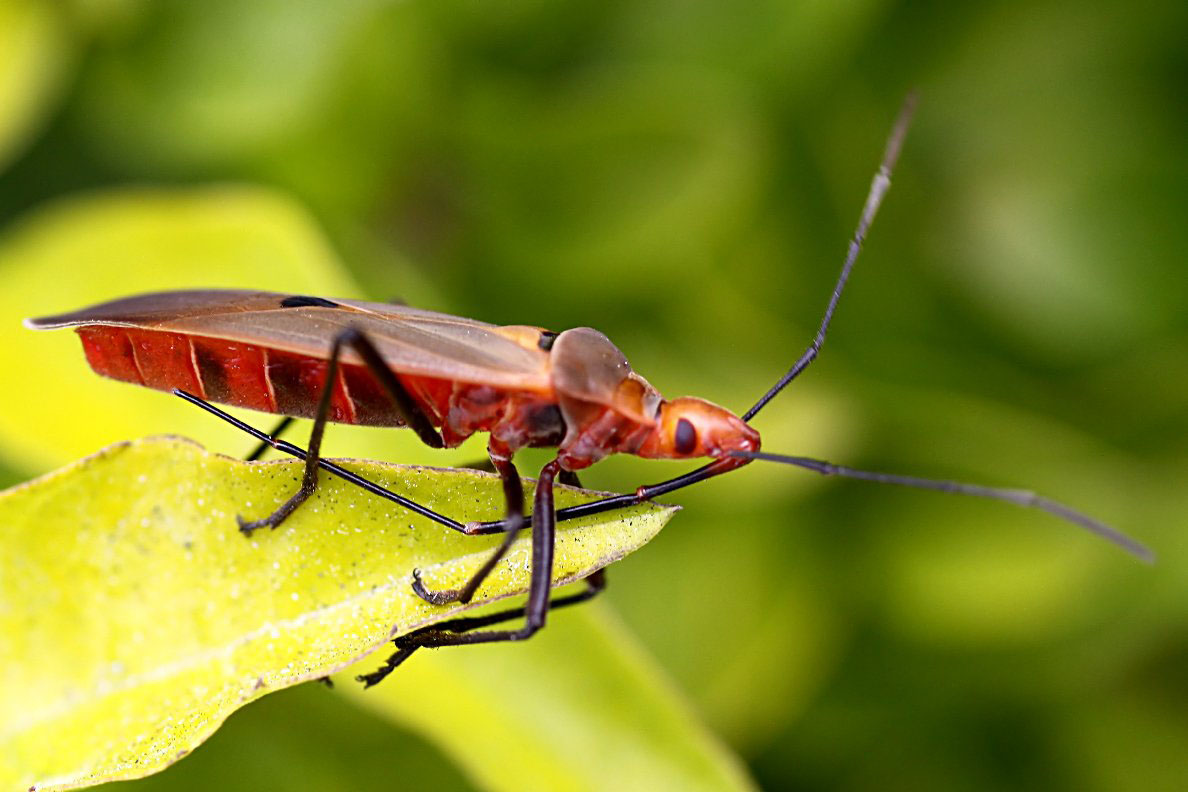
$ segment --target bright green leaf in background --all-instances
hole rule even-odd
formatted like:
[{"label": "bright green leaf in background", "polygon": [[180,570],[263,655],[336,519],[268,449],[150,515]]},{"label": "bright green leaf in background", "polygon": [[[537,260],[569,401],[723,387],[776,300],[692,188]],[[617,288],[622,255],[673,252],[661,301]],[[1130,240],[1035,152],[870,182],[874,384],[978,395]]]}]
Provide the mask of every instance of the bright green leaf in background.
[{"label": "bright green leaf in background", "polygon": [[[270,691],[330,673],[383,645],[393,633],[400,634],[460,610],[427,605],[410,590],[411,571],[419,567],[432,587],[455,586],[476,570],[499,537],[466,538],[338,481],[330,481],[279,530],[246,540],[235,531],[234,514],[269,511],[289,496],[300,467],[295,461],[250,464],[208,454],[189,442],[162,438],[113,447],[0,497],[0,634],[6,635],[0,682],[0,787],[66,788],[153,773],[191,751],[235,709]],[[674,509],[646,504],[629,510],[561,524],[557,539],[556,581],[578,580],[651,539]],[[491,518],[502,496],[498,479],[486,473],[354,464],[353,470],[462,521]],[[672,749],[687,754],[674,768],[694,762],[691,778],[711,778],[724,760],[703,757],[708,741],[683,721],[664,726]],[[522,537],[480,592],[485,602],[525,590],[530,549]],[[637,674],[637,660],[613,662],[623,650],[603,648],[594,630],[585,651],[611,655],[600,684],[584,683],[584,695],[600,698],[617,687],[618,674]],[[600,732],[621,739],[615,727],[624,715],[602,711],[581,743],[589,750]],[[442,678],[416,700],[432,718],[434,694],[454,702],[462,693]],[[663,717],[673,706],[662,692],[654,692],[641,717]],[[598,769],[560,762],[551,772],[566,783]],[[649,774],[664,777],[663,753],[639,752]],[[558,499],[561,505],[583,499],[563,488]],[[640,707],[639,697],[627,694],[620,706]],[[478,730],[493,722],[470,713]],[[663,690],[646,677],[639,690]],[[465,667],[454,667],[467,685]]]},{"label": "bright green leaf in background", "polygon": [[242,185],[179,191],[138,189],[87,196],[48,207],[7,232],[0,243],[0,267],[6,287],[0,291],[0,324],[8,330],[0,350],[0,366],[19,371],[35,365],[38,398],[31,400],[17,389],[0,389],[0,451],[11,463],[38,468],[58,465],[109,444],[148,433],[178,432],[209,439],[234,436],[191,410],[178,410],[174,399],[144,389],[124,387],[89,374],[74,333],[38,333],[18,330],[22,317],[45,315],[138,292],[195,287],[256,288],[345,296],[354,293],[354,285],[339,269],[332,251],[307,214],[287,198],[267,190]]},{"label": "bright green leaf in background", "polygon": [[57,95],[65,61],[69,59],[61,11],[52,4],[35,0],[0,0],[0,173],[16,157],[48,113],[50,103]]}]

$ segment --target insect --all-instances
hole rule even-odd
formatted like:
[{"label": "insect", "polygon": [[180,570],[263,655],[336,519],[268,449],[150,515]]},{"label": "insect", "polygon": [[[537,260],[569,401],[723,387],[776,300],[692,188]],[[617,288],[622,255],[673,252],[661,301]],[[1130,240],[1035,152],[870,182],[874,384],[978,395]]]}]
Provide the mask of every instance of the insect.
[{"label": "insect", "polygon": [[[75,327],[91,367],[101,375],[172,392],[245,430],[264,443],[306,461],[299,491],[271,514],[252,520],[238,519],[242,533],[279,525],[316,490],[319,469],[338,475],[447,527],[470,535],[502,533],[505,539],[460,590],[429,590],[414,572],[412,587],[430,603],[469,602],[525,525],[532,527],[531,575],[526,607],[443,622],[395,638],[396,650],[382,668],[358,678],[369,686],[380,681],[419,648],[527,639],[544,625],[548,610],[590,599],[605,586],[602,570],[587,578],[588,590],[549,601],[555,521],[635,504],[733,470],[758,459],[785,463],[821,473],[995,499],[1039,509],[1091,530],[1146,560],[1150,551],[1123,534],[1060,503],[1023,491],[857,470],[814,459],[765,453],[750,420],[817,357],[840,297],[870,225],[887,191],[915,102],[909,99],[895,124],[817,334],[787,373],[741,416],[698,398],[666,399],[630,366],[623,353],[596,329],[578,328],[556,333],[532,326],[497,326],[403,306],[254,291],[179,291],[140,295],[26,323],[35,329]],[[411,428],[429,447],[454,447],[476,432],[489,432],[488,454],[503,484],[507,513],[502,521],[463,524],[376,485],[321,458],[319,451],[326,422]],[[615,452],[674,459],[710,458],[710,463],[681,476],[628,493],[561,510],[554,509],[554,483],[577,483],[576,473]],[[213,402],[314,420],[307,451],[255,428],[214,406]],[[522,484],[512,456],[523,447],[557,447],[557,455],[540,470],[531,516],[524,514]],[[496,629],[500,624],[522,618],[522,627]]]}]

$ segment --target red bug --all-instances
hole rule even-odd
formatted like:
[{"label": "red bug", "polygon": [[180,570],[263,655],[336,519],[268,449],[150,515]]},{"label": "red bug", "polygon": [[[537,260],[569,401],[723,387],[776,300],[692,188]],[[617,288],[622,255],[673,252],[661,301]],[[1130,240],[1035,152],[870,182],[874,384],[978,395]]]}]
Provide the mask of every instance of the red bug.
[{"label": "red bug", "polygon": [[[747,422],[815,359],[868,228],[888,188],[913,107],[909,99],[895,126],[816,338],[786,374],[743,416],[693,397],[668,401],[632,369],[623,355],[602,333],[586,327],[555,333],[529,326],[498,326],[401,306],[252,291],[181,291],[140,295],[26,323],[32,328],[76,327],[91,367],[104,376],[177,393],[270,445],[307,461],[301,489],[270,516],[238,523],[245,534],[264,526],[276,527],[316,489],[319,467],[468,535],[501,532],[506,539],[463,589],[428,591],[414,573],[413,588],[430,603],[468,602],[526,523],[521,481],[511,458],[520,447],[558,447],[558,455],[541,469],[532,513],[532,568],[527,607],[479,617],[452,619],[395,639],[397,650],[383,667],[359,679],[374,685],[420,647],[526,639],[544,625],[548,609],[587,600],[605,586],[602,570],[591,576],[587,592],[549,601],[555,521],[636,503],[765,458],[822,473],[991,498],[1035,507],[1092,530],[1142,558],[1151,558],[1146,548],[1096,520],[1028,492],[856,470],[813,459],[760,453],[760,435]],[[477,431],[489,432],[489,458],[502,481],[508,510],[503,521],[463,525],[344,470],[318,456],[326,421],[412,428],[431,447],[455,446]],[[682,476],[623,495],[556,511],[552,492],[557,478],[576,484],[576,472],[613,453],[630,453],[649,458],[712,458],[711,463]],[[308,451],[263,432],[212,406],[211,401],[314,420]],[[519,629],[486,629],[521,616],[526,623]]]}]

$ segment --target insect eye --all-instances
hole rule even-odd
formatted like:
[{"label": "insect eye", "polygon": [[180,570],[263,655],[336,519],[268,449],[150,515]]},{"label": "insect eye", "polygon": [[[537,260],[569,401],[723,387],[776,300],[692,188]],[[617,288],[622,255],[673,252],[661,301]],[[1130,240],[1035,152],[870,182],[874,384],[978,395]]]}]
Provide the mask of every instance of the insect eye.
[{"label": "insect eye", "polygon": [[682,418],[678,420],[674,436],[674,442],[675,450],[680,454],[690,454],[696,449],[697,443],[697,434],[695,429],[691,422],[686,419]]}]

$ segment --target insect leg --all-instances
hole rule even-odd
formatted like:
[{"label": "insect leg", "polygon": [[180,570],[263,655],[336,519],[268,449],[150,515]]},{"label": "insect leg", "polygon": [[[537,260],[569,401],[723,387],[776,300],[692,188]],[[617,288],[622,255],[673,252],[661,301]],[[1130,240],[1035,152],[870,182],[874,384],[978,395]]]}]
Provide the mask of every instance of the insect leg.
[{"label": "insect leg", "polygon": [[320,447],[338,375],[339,360],[343,345],[349,345],[359,353],[367,366],[391,396],[401,418],[428,445],[435,448],[443,448],[444,442],[426,415],[388,367],[374,346],[363,333],[353,328],[348,328],[335,337],[327,364],[325,380],[317,409],[305,459],[306,463],[301,485],[298,491],[270,515],[250,522],[237,515],[240,531],[247,535],[264,526],[276,528],[316,490],[320,457]]},{"label": "insect leg", "polygon": [[378,350],[365,334],[353,327],[342,332],[336,341],[348,344],[360,355],[364,363],[388,393],[405,425],[413,430],[428,447],[440,449],[445,447],[444,440],[428,416],[391,370]]},{"label": "insect leg", "polygon": [[[502,456],[491,450],[491,464],[501,475],[509,511],[501,524],[506,536],[502,543],[484,564],[461,589],[431,591],[424,586],[418,570],[414,570],[413,592],[430,603],[441,605],[456,601],[468,603],[497,564],[506,554],[517,537],[524,523],[522,506],[523,494],[519,475],[508,457]],[[559,483],[574,487],[582,487],[577,472],[562,469],[558,476]],[[487,524],[479,522],[480,527]]]},{"label": "insect leg", "polygon": [[[463,633],[524,617],[526,609],[521,607],[475,617],[463,617],[440,622],[399,637],[393,641],[397,648],[382,667],[371,673],[357,676],[357,680],[370,687],[380,682],[408,658],[420,646],[426,645],[419,642],[425,634],[432,632],[443,633]],[[588,601],[606,589],[606,574],[604,569],[595,571],[585,579],[587,587],[584,591],[556,598],[549,602],[548,610],[554,610]]]},{"label": "insect leg", "polygon": [[[675,490],[683,488],[728,471],[734,467],[722,465],[715,461],[680,476],[656,484],[640,486],[634,493],[613,495],[593,501],[564,508],[556,511],[556,521],[563,521],[637,505]],[[488,521],[470,527],[470,533],[494,533],[499,531],[500,521]],[[532,519],[532,515],[528,515],[525,519]]]},{"label": "insect leg", "polygon": [[[491,528],[475,523],[463,524],[383,487],[320,456],[317,460],[318,467],[374,495],[392,502],[419,515],[458,532],[471,535],[501,532],[502,521],[495,522]],[[274,438],[199,397],[180,389],[174,389],[173,394],[225,421],[240,430],[284,453],[304,461],[310,456],[307,451],[290,442]]]},{"label": "insect leg", "polygon": [[256,461],[270,448],[274,446],[272,441],[280,437],[284,432],[294,421],[293,416],[284,416],[268,434],[269,439],[261,441],[249,455],[245,457],[245,461]]},{"label": "insect leg", "polygon": [[326,375],[309,441],[302,482],[297,492],[271,514],[263,518],[250,521],[246,520],[240,515],[236,516],[240,531],[249,537],[253,531],[266,526],[275,529],[316,490],[320,446],[322,439],[337,378],[339,356],[344,339],[341,333],[333,343],[326,370]]},{"label": "insect leg", "polygon": [[[545,624],[548,610],[555,536],[554,501],[554,482],[560,469],[559,460],[553,460],[544,466],[539,476],[534,502],[531,572],[527,604],[524,609],[525,623],[522,628],[511,630],[480,630],[476,632],[455,632],[440,625],[434,625],[397,639],[398,651],[390,662],[394,668],[416,649],[422,647],[435,647],[524,640],[530,637]],[[515,612],[506,618],[514,618]],[[468,629],[483,625],[472,625]]]},{"label": "insect leg", "polygon": [[469,603],[479,587],[505,555],[518,536],[524,524],[523,509],[523,489],[521,479],[511,459],[511,450],[501,443],[493,439],[489,445],[489,459],[501,478],[506,502],[506,516],[500,525],[505,538],[492,554],[462,588],[431,591],[424,586],[418,571],[414,570],[413,590],[420,597],[430,603],[441,605],[453,602]]},{"label": "insect leg", "polygon": [[[484,535],[504,532],[504,520],[463,524],[387,489],[326,459],[318,457],[317,464],[321,469],[369,492],[451,529],[469,535]],[[308,460],[308,452],[295,444],[274,438],[201,398],[182,389],[174,389],[173,393],[281,452],[302,460]],[[558,520],[570,519],[636,504],[649,497],[654,497],[670,490],[654,491],[646,487],[647,495],[620,495],[556,511]],[[562,470],[558,478],[564,484],[580,487],[576,473]],[[492,464],[488,461],[469,466],[481,470]]]}]

